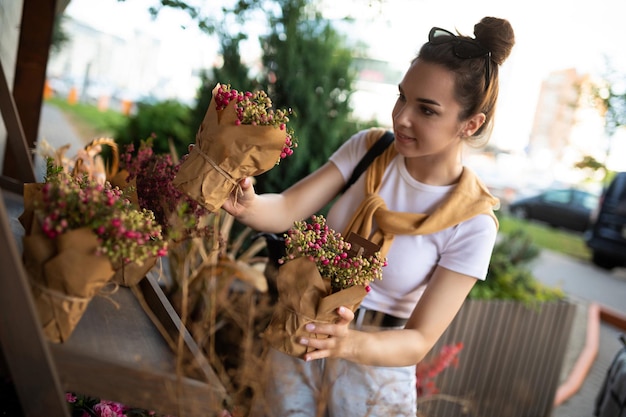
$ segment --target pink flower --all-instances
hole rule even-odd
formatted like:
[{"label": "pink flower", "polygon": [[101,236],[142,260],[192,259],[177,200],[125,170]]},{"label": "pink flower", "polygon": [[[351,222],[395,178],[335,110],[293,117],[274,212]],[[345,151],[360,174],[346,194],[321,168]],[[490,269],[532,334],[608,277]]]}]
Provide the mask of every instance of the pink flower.
[{"label": "pink flower", "polygon": [[124,408],[122,404],[109,401],[103,400],[94,406],[94,410],[98,415],[100,417],[124,417]]},{"label": "pink flower", "polygon": [[214,99],[217,111],[222,111],[233,101],[237,118],[235,124],[238,126],[242,124],[256,126],[274,126],[286,132],[285,147],[281,153],[279,158],[283,159],[293,154],[293,148],[297,147],[297,142],[294,138],[292,129],[287,128],[287,123],[292,112],[291,109],[272,109],[272,104],[271,100],[264,91],[248,92],[239,92],[228,85],[220,85],[217,90]]}]

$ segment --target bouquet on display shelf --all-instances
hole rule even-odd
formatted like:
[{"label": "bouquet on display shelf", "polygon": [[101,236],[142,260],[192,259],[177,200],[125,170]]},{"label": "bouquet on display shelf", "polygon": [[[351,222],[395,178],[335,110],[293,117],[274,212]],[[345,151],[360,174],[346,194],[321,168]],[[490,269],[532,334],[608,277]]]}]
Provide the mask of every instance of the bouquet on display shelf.
[{"label": "bouquet on display shelf", "polygon": [[189,197],[173,185],[173,181],[184,159],[179,161],[171,154],[156,154],[153,149],[154,136],[142,141],[136,152],[133,144],[126,146],[126,151],[121,157],[121,164],[127,172],[126,182],[127,186],[135,191],[138,206],[153,212],[157,222],[161,225],[165,237],[172,243],[176,243],[188,238],[211,236],[212,230],[209,224],[210,212],[197,202]]},{"label": "bouquet on display shelf", "polygon": [[338,317],[336,309],[342,305],[355,311],[370,290],[369,283],[376,279],[382,279],[382,268],[387,265],[386,258],[382,258],[378,246],[356,234],[352,233],[345,239],[337,232],[328,227],[324,216],[313,216],[310,222],[296,222],[285,237],[286,255],[278,262],[282,264],[279,269],[277,279],[279,299],[271,321],[265,332],[264,336],[271,346],[289,355],[300,357],[311,349],[296,342],[303,336],[309,337],[323,337],[306,332],[305,325],[311,322],[334,322]]},{"label": "bouquet on display shelf", "polygon": [[185,160],[181,165],[173,183],[178,188],[212,212],[217,211],[228,198],[233,191],[239,193],[239,180],[249,176],[257,176],[268,171],[283,159],[291,155],[298,144],[292,130],[287,127],[291,110],[272,109],[272,102],[265,92],[239,92],[228,85],[218,85],[213,89],[213,97],[202,123],[196,135],[196,143]]},{"label": "bouquet on display shelf", "polygon": [[113,187],[108,181],[101,182],[85,174],[68,173],[64,167],[57,166],[48,158],[46,177],[43,184],[26,184],[24,194],[24,211],[19,218],[26,232],[23,241],[23,261],[30,278],[34,298],[46,337],[53,342],[63,342],[70,336],[92,298],[97,294],[122,271],[121,276],[125,277],[138,269],[141,278],[153,266],[157,258],[167,253],[167,244],[163,239],[160,226],[156,223],[153,213],[147,210],[137,210],[117,187]]}]

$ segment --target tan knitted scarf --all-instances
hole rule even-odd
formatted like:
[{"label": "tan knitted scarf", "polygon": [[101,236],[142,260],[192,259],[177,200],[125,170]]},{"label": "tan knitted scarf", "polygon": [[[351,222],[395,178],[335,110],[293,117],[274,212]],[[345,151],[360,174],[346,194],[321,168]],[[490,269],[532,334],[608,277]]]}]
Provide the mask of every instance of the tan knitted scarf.
[{"label": "tan knitted scarf", "polygon": [[[489,214],[499,227],[493,210],[500,201],[491,195],[485,186],[480,180],[468,167],[464,167],[463,172],[456,186],[432,214],[400,212],[388,210],[384,201],[378,194],[381,186],[383,174],[387,166],[397,154],[395,147],[390,145],[370,166],[366,172],[365,189],[365,195],[364,199],[356,210],[343,235],[348,236],[349,232],[354,232],[381,246],[381,252],[383,256],[387,254],[395,235],[403,234],[407,235],[430,234],[454,226],[479,214]],[[372,128],[368,134],[367,143],[369,148],[384,133],[384,129]],[[372,227],[374,219],[379,227],[372,234]]]}]

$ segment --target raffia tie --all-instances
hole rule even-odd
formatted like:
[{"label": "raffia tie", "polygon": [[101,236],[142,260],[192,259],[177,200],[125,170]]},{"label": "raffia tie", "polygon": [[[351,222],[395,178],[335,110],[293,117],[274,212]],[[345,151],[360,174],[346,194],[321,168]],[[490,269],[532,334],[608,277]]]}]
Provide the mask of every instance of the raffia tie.
[{"label": "raffia tie", "polygon": [[223,169],[214,161],[197,146],[193,146],[193,150],[197,151],[203,158],[207,162],[219,173],[229,182],[230,182],[233,187],[233,191],[236,191],[235,196],[234,205],[238,204],[237,203],[237,199],[239,195],[243,195],[243,191],[240,185],[228,172]]},{"label": "raffia tie", "polygon": [[334,324],[334,322],[327,320],[322,320],[318,318],[310,317],[299,312],[289,307],[283,303],[279,302],[278,301],[278,306],[284,310],[295,315],[300,318],[303,319],[313,322],[319,323]]},{"label": "raffia tie", "polygon": [[[87,303],[92,299],[89,297],[82,297],[72,296],[62,292],[55,290],[49,288],[31,279],[30,280],[30,284],[37,289],[43,294],[55,299],[64,301],[68,301],[75,304]],[[116,309],[120,310],[120,305],[111,296],[119,290],[119,285],[113,282],[109,282],[101,288],[96,295],[108,300]],[[106,287],[112,287],[110,290]]]}]

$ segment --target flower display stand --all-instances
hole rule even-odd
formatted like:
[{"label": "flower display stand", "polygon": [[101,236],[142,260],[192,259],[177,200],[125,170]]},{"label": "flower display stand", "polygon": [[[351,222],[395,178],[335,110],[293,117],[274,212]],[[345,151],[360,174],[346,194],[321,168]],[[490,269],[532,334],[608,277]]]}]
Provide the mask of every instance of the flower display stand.
[{"label": "flower display stand", "polygon": [[63,392],[71,391],[125,404],[131,406],[179,416],[207,416],[215,414],[228,401],[226,391],[162,291],[155,276],[148,275],[138,286],[131,288],[121,287],[111,294],[93,298],[71,336],[65,343],[50,343],[44,337],[31,293],[29,279],[21,260],[21,241],[23,230],[17,219],[23,206],[21,191],[25,182],[34,182],[32,163],[11,93],[8,89],[4,73],[0,71],[0,106],[14,157],[27,162],[18,179],[2,177],[0,183],[0,264],[2,272],[0,279],[0,352],[7,369],[0,368],[0,373],[7,371],[19,398],[24,417],[35,417],[46,415],[69,417],[69,409]]},{"label": "flower display stand", "polygon": [[[149,275],[135,288],[120,287],[111,295],[94,297],[70,338],[64,343],[51,343],[44,339],[32,300],[27,275],[22,266],[20,254],[15,237],[9,226],[9,219],[3,196],[0,202],[0,255],[3,271],[0,306],[2,321],[0,325],[2,350],[26,416],[51,415],[64,416],[62,412],[49,414],[49,407],[67,408],[62,392],[71,391],[123,403],[130,406],[181,416],[207,416],[221,408],[227,399],[226,391],[162,291],[155,277]],[[179,335],[183,338],[182,364],[174,352]],[[39,407],[46,399],[50,402],[45,413]]]}]

